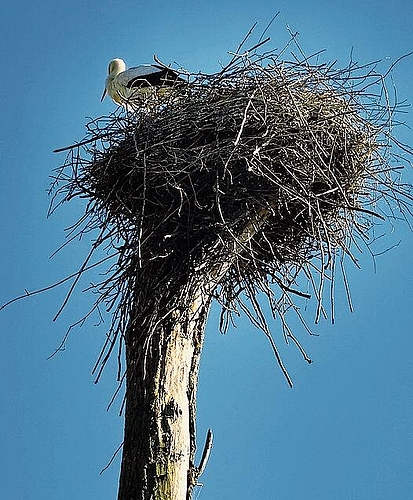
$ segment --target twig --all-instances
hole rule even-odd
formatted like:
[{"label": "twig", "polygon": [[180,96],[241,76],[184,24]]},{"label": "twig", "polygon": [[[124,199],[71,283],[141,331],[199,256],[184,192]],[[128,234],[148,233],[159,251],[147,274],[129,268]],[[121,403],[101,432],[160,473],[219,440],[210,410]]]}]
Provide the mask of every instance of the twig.
[{"label": "twig", "polygon": [[200,462],[198,467],[197,468],[196,479],[198,480],[203,473],[207,465],[212,448],[213,444],[213,433],[211,429],[208,429],[208,430],[204,447]]},{"label": "twig", "polygon": [[119,452],[122,449],[124,442],[122,442],[113,454],[107,465],[100,471],[99,475],[103,474],[111,465]]}]

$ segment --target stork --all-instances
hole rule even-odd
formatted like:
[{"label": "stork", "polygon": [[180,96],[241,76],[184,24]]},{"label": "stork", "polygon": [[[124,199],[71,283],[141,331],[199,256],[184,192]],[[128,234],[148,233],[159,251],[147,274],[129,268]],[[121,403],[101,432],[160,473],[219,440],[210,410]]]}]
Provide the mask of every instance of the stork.
[{"label": "stork", "polygon": [[180,82],[184,81],[177,73],[168,67],[155,64],[148,64],[126,69],[126,63],[121,59],[117,58],[110,61],[108,68],[108,76],[105,83],[105,88],[100,101],[102,102],[107,93],[115,103],[124,107],[128,110],[133,110],[137,108],[147,108],[154,104],[159,104],[158,98],[168,94],[173,86]]}]

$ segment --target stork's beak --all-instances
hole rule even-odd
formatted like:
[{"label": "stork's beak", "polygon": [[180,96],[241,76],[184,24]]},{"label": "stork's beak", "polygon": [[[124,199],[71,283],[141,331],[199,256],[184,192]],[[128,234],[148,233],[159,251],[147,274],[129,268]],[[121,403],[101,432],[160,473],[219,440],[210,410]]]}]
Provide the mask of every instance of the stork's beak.
[{"label": "stork's beak", "polygon": [[106,87],[103,92],[102,96],[100,100],[101,103],[105,97],[107,92]]}]

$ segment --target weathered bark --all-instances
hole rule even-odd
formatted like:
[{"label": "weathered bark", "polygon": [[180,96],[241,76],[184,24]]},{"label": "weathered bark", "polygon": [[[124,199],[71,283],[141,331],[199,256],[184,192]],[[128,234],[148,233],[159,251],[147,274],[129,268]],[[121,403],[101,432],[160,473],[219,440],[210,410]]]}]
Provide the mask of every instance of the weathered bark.
[{"label": "weathered bark", "polygon": [[151,277],[158,276],[161,283],[168,282],[168,286],[162,285],[156,291],[141,284],[137,292],[136,305],[125,340],[127,370],[125,426],[123,453],[118,500],[188,500],[200,474],[194,463],[196,445],[195,440],[196,396],[200,357],[204,336],[204,330],[214,290],[235,260],[237,253],[248,253],[248,243],[268,218],[268,209],[260,209],[256,215],[246,222],[244,230],[235,238],[230,238],[226,243],[220,238],[209,251],[208,266],[201,265],[198,269],[179,283],[162,278],[166,275],[171,276],[172,261],[149,271]]},{"label": "weathered bark", "polygon": [[175,310],[165,318],[157,318],[156,327],[149,331],[145,330],[145,319],[138,313],[132,322],[126,339],[127,378],[126,389],[125,433],[118,500],[185,500],[189,498],[197,477],[196,469],[193,462],[195,453],[195,426],[196,394],[200,355],[204,336],[204,330],[210,303],[210,293],[202,293],[198,287],[190,296],[188,311]]}]

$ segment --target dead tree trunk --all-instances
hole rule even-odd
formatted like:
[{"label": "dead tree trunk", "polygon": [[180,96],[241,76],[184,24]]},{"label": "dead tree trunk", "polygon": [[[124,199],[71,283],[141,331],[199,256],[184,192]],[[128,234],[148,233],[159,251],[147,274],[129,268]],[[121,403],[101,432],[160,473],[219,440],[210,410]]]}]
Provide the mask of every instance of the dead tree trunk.
[{"label": "dead tree trunk", "polygon": [[[232,235],[228,240],[220,238],[208,252],[207,265],[200,265],[197,271],[188,272],[185,279],[175,284],[171,276],[182,276],[182,272],[170,272],[183,264],[182,260],[166,262],[158,267],[149,266],[144,275],[151,276],[147,287],[140,281],[135,302],[135,308],[125,340],[127,371],[125,425],[123,452],[118,500],[188,500],[200,474],[194,463],[195,450],[196,394],[200,359],[206,321],[214,291],[233,263],[237,255],[248,254],[250,241],[268,218],[269,211],[261,208],[255,216],[246,221],[244,230],[236,236]],[[190,256],[186,256],[184,267],[188,269]],[[154,276],[158,276],[158,286],[154,286]]]},{"label": "dead tree trunk", "polygon": [[[191,496],[192,489],[197,479],[197,471],[194,465],[196,394],[200,355],[204,336],[204,329],[210,304],[210,293],[202,292],[199,286],[195,288],[186,284],[175,292],[174,308],[169,308],[169,314],[155,318],[148,313],[146,307],[132,318],[126,340],[127,378],[126,389],[125,433],[118,500],[185,500]],[[187,296],[187,310],[182,311],[183,295]]]}]

